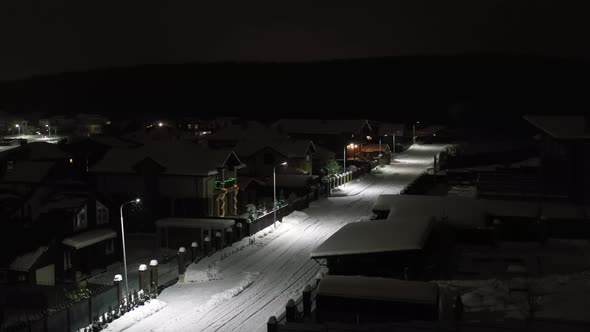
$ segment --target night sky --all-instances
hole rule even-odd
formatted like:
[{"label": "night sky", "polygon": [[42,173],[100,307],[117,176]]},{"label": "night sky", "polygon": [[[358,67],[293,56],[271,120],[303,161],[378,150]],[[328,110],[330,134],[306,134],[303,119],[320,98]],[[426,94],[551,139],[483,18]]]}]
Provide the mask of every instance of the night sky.
[{"label": "night sky", "polygon": [[63,0],[41,1],[2,1],[0,5],[0,80],[23,78],[33,75],[137,64],[224,61],[303,61],[397,55],[430,54],[450,54],[470,52],[497,52],[513,54],[554,55],[570,58],[590,58],[588,1],[510,0],[478,1],[469,0],[441,1],[255,1],[120,1],[67,1]]}]

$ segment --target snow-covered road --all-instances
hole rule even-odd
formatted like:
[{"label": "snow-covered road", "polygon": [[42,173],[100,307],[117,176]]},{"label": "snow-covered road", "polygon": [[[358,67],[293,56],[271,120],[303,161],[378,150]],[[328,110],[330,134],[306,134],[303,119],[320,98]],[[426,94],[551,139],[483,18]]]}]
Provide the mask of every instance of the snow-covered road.
[{"label": "snow-covered road", "polygon": [[268,318],[282,311],[288,299],[299,297],[305,284],[312,284],[321,266],[310,258],[311,251],[344,225],[371,214],[371,207],[378,195],[398,193],[432,163],[434,156],[445,147],[438,145],[411,146],[405,153],[397,155],[394,164],[375,170],[370,174],[345,186],[349,196],[328,198],[312,202],[309,208],[286,217],[276,229],[268,228],[258,233],[256,243],[244,246],[237,244],[225,250],[234,252],[223,260],[215,261],[215,255],[189,267],[185,282],[170,287],[163,292],[158,299],[167,303],[165,308],[128,329],[130,331],[265,331]]}]

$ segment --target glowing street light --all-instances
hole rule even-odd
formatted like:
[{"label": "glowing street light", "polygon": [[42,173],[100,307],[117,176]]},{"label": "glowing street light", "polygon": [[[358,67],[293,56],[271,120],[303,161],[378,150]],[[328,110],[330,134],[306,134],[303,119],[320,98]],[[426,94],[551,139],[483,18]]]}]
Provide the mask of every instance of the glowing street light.
[{"label": "glowing street light", "polygon": [[[273,166],[273,193],[274,199],[273,210],[274,216],[273,223],[275,226],[276,228],[276,220],[277,222],[276,215],[277,206],[276,189],[276,166],[277,165]],[[282,163],[281,162],[280,166],[284,166],[288,164],[287,163],[286,161]]]},{"label": "glowing street light", "polygon": [[160,121],[158,124],[158,127],[162,127],[163,125],[162,121],[161,123]]},{"label": "glowing street light", "polygon": [[46,124],[45,127],[48,128],[48,136],[51,136],[51,133],[50,128],[51,128],[49,124]]},{"label": "glowing street light", "polygon": [[15,124],[15,126],[18,130],[18,134],[20,137],[21,132],[20,131],[20,125],[19,124]]},{"label": "glowing street light", "polygon": [[125,283],[125,296],[127,305],[129,303],[128,292],[129,288],[128,287],[128,279],[127,268],[126,257],[125,244],[124,227],[123,206],[127,205],[128,204],[137,204],[141,202],[141,198],[137,198],[135,199],[121,204],[120,208],[121,228],[122,244],[124,265]]}]

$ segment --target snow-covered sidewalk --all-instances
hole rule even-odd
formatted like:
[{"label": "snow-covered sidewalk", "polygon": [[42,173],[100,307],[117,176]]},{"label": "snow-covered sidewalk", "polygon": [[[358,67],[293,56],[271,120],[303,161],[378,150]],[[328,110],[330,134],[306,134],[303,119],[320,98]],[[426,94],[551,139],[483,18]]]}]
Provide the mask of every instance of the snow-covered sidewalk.
[{"label": "snow-covered sidewalk", "polygon": [[269,317],[282,311],[288,299],[299,297],[304,286],[313,283],[318,272],[324,268],[310,258],[310,252],[345,224],[365,218],[372,213],[371,206],[380,194],[396,194],[418,176],[432,163],[433,157],[445,147],[440,145],[412,146],[408,151],[397,155],[395,165],[383,167],[373,174],[369,174],[358,181],[358,191],[356,195],[323,199],[311,203],[309,208],[287,216],[277,228],[271,226],[259,232],[253,245],[236,244],[224,250],[229,255],[218,254],[217,258],[209,258],[189,266],[184,282],[165,289],[158,299],[168,304],[164,309],[130,327],[127,331],[264,331]]}]

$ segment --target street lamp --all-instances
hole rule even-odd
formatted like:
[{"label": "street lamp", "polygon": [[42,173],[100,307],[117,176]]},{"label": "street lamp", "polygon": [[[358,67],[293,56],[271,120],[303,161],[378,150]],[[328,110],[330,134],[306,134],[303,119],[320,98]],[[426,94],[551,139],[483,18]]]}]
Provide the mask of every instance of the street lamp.
[{"label": "street lamp", "polygon": [[344,154],[343,161],[343,172],[346,172],[346,145],[343,149]]},{"label": "street lamp", "polygon": [[[273,193],[274,199],[273,210],[274,216],[273,223],[275,226],[276,228],[276,208],[277,204],[276,191],[276,167],[278,165],[273,166]],[[287,163],[286,161],[282,163],[279,165],[283,166],[287,165]]]},{"label": "street lamp", "polygon": [[126,256],[125,245],[124,226],[123,211],[123,207],[128,204],[133,204],[133,203],[137,204],[141,202],[141,198],[137,198],[135,199],[121,204],[120,208],[121,226],[122,244],[124,265],[125,283],[125,295],[127,305],[128,303],[128,278],[127,269]]},{"label": "street lamp", "polygon": [[417,122],[413,123],[413,144],[417,143],[416,142],[416,137],[415,130],[416,124],[419,124],[419,121],[415,121]]},{"label": "street lamp", "polygon": [[21,132],[20,131],[20,125],[19,124],[15,124],[15,126],[18,130],[18,134],[20,137]]},{"label": "street lamp", "polygon": [[51,125],[47,124],[44,126],[48,128],[48,136],[51,136],[50,126]]}]

